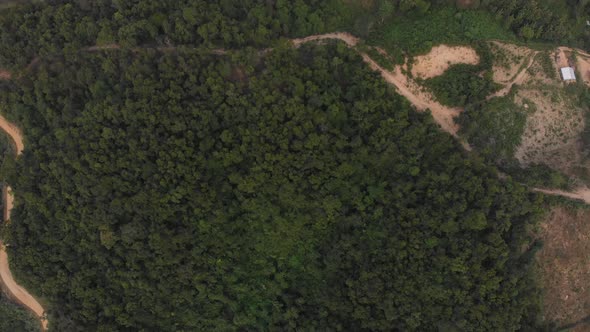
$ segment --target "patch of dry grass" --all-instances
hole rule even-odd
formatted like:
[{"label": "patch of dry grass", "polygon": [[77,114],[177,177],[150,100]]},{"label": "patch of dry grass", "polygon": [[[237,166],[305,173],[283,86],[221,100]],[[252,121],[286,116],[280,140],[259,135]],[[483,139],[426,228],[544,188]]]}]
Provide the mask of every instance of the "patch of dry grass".
[{"label": "patch of dry grass", "polygon": [[[551,210],[546,219],[541,225],[539,237],[544,241],[543,247],[538,253],[536,257],[540,275],[541,284],[544,290],[543,310],[546,320],[555,322],[558,326],[562,326],[580,321],[590,315],[590,210],[571,210],[564,207],[556,207]],[[575,331],[587,331],[583,325],[576,327]]]}]

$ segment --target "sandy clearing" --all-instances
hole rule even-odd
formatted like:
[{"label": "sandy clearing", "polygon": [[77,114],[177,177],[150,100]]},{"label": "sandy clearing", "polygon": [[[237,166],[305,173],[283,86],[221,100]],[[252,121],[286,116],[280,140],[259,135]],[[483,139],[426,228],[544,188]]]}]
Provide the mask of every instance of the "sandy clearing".
[{"label": "sandy clearing", "polygon": [[515,152],[515,158],[523,165],[542,163],[559,170],[568,173],[572,165],[576,165],[582,158],[581,153],[576,152],[580,135],[584,129],[584,111],[568,102],[567,98],[561,95],[561,91],[535,89],[520,89],[515,99],[515,103],[522,106],[526,105],[535,110],[532,114],[528,114],[521,142]]},{"label": "sandy clearing", "polygon": [[415,57],[412,67],[412,75],[417,78],[426,79],[438,76],[442,74],[451,66],[457,64],[470,64],[474,65],[479,63],[480,59],[478,54],[472,47],[462,46],[455,46],[439,45],[432,48],[428,54]]}]

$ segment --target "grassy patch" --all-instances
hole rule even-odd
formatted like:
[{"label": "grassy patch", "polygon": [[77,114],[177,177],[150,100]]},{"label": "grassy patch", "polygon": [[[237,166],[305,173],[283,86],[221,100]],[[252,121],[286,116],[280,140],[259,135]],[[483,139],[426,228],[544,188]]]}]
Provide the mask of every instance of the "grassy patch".
[{"label": "grassy patch", "polygon": [[549,54],[546,50],[542,52],[538,53],[537,58],[538,59],[536,59],[541,66],[545,75],[548,77],[552,79],[557,79],[557,74],[554,68],[553,63]]},{"label": "grassy patch", "polygon": [[572,179],[560,171],[554,170],[543,164],[531,165],[525,168],[520,167],[516,161],[510,166],[502,169],[508,173],[517,181],[532,187],[549,188],[553,188],[567,190],[571,189],[572,185]]},{"label": "grassy patch", "polygon": [[388,70],[391,71],[394,69],[394,61],[389,57],[383,54],[382,54],[375,49],[373,48],[368,48],[367,50],[367,54],[378,64],[383,68]]},{"label": "grassy patch", "polygon": [[506,31],[502,26],[491,14],[481,11],[461,11],[454,8],[443,8],[441,9],[432,9],[427,13],[421,16],[413,15],[395,18],[375,30],[370,37],[371,42],[382,46],[389,52],[397,52],[401,49],[409,55],[415,55],[427,52],[432,46],[443,43],[452,44],[462,44],[478,40],[499,39],[512,41],[516,37],[511,33]]},{"label": "grassy patch", "polygon": [[[590,247],[589,237],[590,233],[590,225],[587,221],[590,216],[590,210],[572,207],[565,207],[560,204],[552,209],[541,226],[539,237],[544,244],[537,256],[537,267],[544,295],[543,308],[546,319],[553,322],[558,326],[571,326],[587,318],[590,307],[590,303],[587,299],[590,295],[590,289],[586,286],[590,273],[588,254]],[[581,331],[586,329],[572,329]]]}]

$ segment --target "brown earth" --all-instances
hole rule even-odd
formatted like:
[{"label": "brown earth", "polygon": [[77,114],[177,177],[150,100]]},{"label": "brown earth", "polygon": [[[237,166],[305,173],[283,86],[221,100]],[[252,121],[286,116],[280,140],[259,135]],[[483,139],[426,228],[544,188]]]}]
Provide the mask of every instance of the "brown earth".
[{"label": "brown earth", "polygon": [[417,78],[426,79],[439,76],[445,72],[452,65],[461,63],[474,65],[479,63],[480,60],[478,55],[472,47],[462,46],[455,46],[439,45],[432,48],[428,54],[415,57],[412,67],[412,75]]},{"label": "brown earth", "polygon": [[[590,252],[590,210],[569,210],[563,207],[556,207],[551,210],[546,219],[540,226],[540,237],[543,241],[543,246],[536,256],[542,287],[544,289],[543,304],[545,319],[554,322],[559,326],[563,326],[580,321],[590,315]],[[579,325],[573,330],[578,331],[587,331],[588,325]]]},{"label": "brown earth", "polygon": [[[567,48],[559,47],[549,53],[552,64],[551,68],[544,68],[542,60],[542,52],[531,53],[527,70],[518,75],[520,79],[519,87],[514,98],[516,104],[526,109],[527,117],[525,128],[521,141],[515,152],[515,158],[524,166],[535,164],[543,164],[574,178],[585,177],[589,164],[583,154],[583,147],[580,140],[584,127],[585,110],[578,105],[576,97],[567,92],[565,85],[560,75],[560,67],[576,64],[571,54],[575,51]],[[583,60],[582,56],[578,56],[578,61]]]},{"label": "brown earth", "polygon": [[[45,317],[45,311],[42,306],[37,300],[15,281],[10,270],[9,261],[5,246],[0,240],[0,282],[9,295],[19,303],[26,307],[38,317],[41,323],[43,331],[46,330],[48,323]],[[17,156],[21,154],[24,148],[23,137],[20,131],[16,126],[5,119],[4,117],[0,116],[0,129],[10,136],[14,143]],[[10,220],[10,215],[13,205],[13,197],[11,188],[7,186],[3,189],[4,206],[4,221]]]},{"label": "brown earth", "polygon": [[584,111],[569,101],[567,97],[560,93],[562,87],[558,87],[554,90],[537,88],[520,89],[515,98],[516,105],[527,105],[530,112],[527,117],[526,125],[522,140],[515,153],[515,157],[522,165],[537,164],[542,163],[566,173],[571,174],[571,169],[582,162],[583,158],[578,143],[580,135],[584,129]]}]

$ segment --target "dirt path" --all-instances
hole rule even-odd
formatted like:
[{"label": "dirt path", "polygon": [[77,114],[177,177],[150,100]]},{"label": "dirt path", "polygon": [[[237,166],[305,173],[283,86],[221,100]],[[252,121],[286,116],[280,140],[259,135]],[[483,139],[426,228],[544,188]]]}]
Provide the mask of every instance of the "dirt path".
[{"label": "dirt path", "polygon": [[[44,316],[45,311],[38,301],[22,287],[18,285],[14,279],[10,270],[9,262],[5,246],[0,240],[0,282],[10,295],[11,297],[34,313],[40,321],[43,331],[47,330],[47,320]],[[5,119],[4,117],[0,116],[0,128],[8,134],[14,142],[17,156],[21,154],[24,148],[23,137],[21,132],[16,126]],[[11,188],[7,186],[3,191],[4,203],[4,221],[9,220],[11,211],[13,206],[13,197]]]},{"label": "dirt path", "polygon": [[533,192],[534,191],[550,195],[554,195],[561,196],[577,200],[581,200],[587,204],[590,204],[590,188],[585,187],[581,187],[577,189],[570,192],[559,190],[547,189],[537,188],[533,188]]},{"label": "dirt path", "polygon": [[530,56],[528,64],[521,70],[511,82],[507,84],[501,89],[495,93],[488,97],[488,99],[495,97],[501,97],[507,95],[515,84],[521,85],[528,76],[528,69],[533,65],[535,57],[538,52],[533,52]]}]

